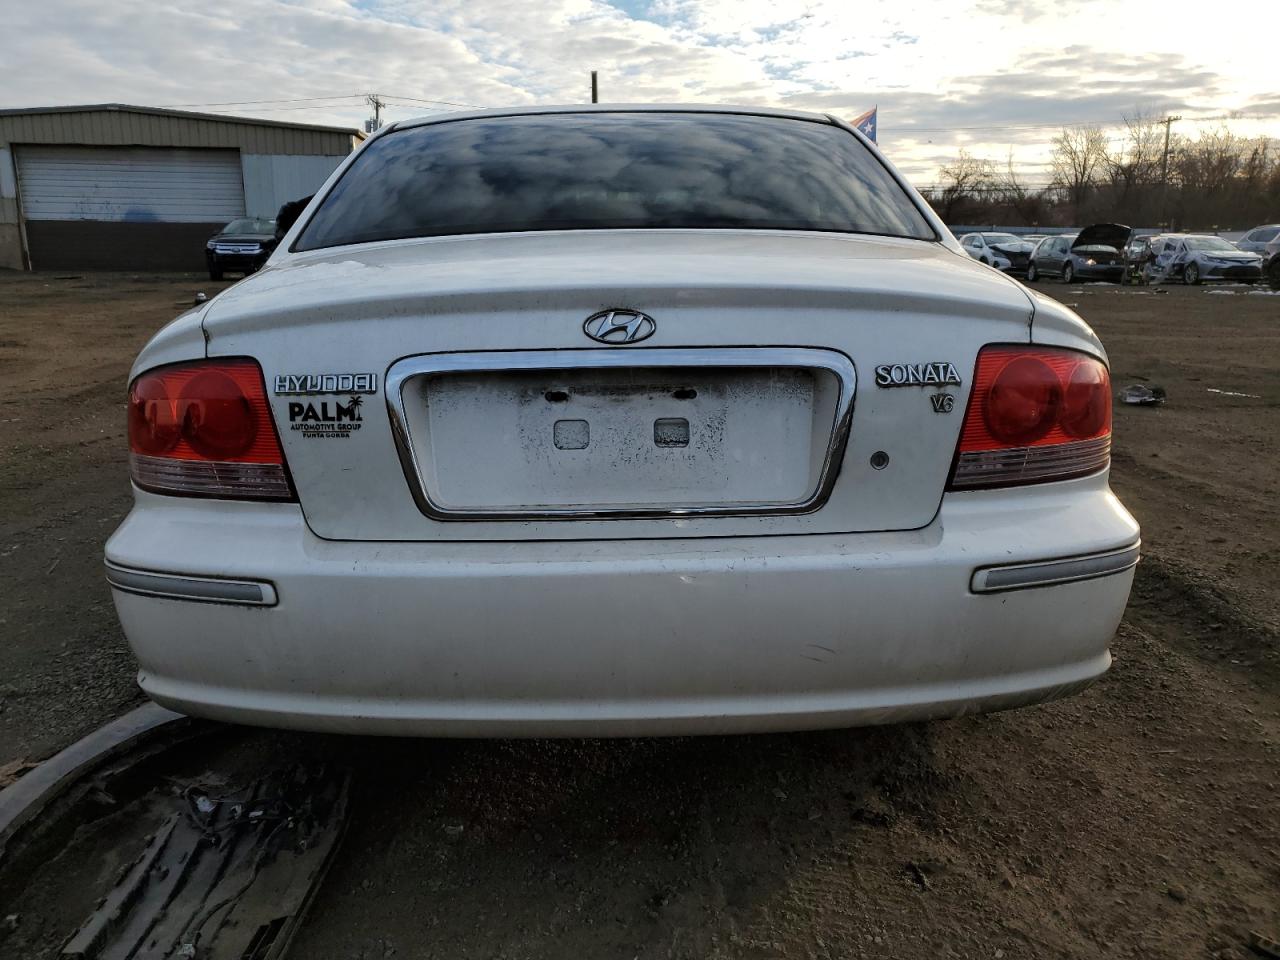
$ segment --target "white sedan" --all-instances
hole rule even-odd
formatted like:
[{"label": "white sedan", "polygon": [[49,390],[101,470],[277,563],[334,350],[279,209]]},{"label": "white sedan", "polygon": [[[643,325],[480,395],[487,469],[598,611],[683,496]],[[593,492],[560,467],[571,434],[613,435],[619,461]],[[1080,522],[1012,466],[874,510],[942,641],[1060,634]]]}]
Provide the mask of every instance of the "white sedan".
[{"label": "white sedan", "polygon": [[1012,234],[988,232],[967,234],[959,238],[961,245],[969,255],[980,262],[987,264],[1005,272],[1026,275],[1031,253],[1035,248],[1035,244],[1026,239]]},{"label": "white sedan", "polygon": [[395,123],[369,139],[319,191],[261,271],[163,328],[141,352],[128,385],[133,509],[106,547],[107,576],[147,694],[190,715],[300,729],[446,736],[680,734],[832,727],[946,716],[1033,703],[1080,690],[1105,672],[1138,557],[1138,526],[1109,490],[1110,388],[1105,354],[1094,332],[1070,310],[971,260],[930,209],[862,135],[827,115],[685,107],[518,108]]}]

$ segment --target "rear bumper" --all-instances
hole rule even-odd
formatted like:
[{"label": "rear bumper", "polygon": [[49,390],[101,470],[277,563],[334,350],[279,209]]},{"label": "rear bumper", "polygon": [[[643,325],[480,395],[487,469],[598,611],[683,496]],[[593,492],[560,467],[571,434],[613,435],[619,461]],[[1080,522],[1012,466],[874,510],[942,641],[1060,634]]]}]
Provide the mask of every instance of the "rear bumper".
[{"label": "rear bumper", "polygon": [[219,270],[235,272],[259,270],[270,256],[270,251],[253,254],[220,254],[206,250],[206,265],[211,270]]},{"label": "rear bumper", "polygon": [[1024,255],[1017,257],[1011,257],[1006,254],[1002,254],[1000,258],[1009,265],[998,267],[1003,272],[1016,275],[1024,275],[1027,271],[1030,261],[1029,255]]},{"label": "rear bumper", "polygon": [[1087,280],[1099,280],[1119,283],[1123,278],[1125,273],[1125,267],[1122,263],[1113,265],[1082,265],[1075,268],[1076,278]]},{"label": "rear bumper", "polygon": [[1254,266],[1242,266],[1211,265],[1201,268],[1201,278],[1205,280],[1220,280],[1253,281],[1261,279],[1262,275],[1262,269],[1260,265]]},{"label": "rear bumper", "polygon": [[[1063,560],[1112,555],[1136,544],[1138,528],[1098,476],[1017,491],[949,494],[936,521],[921,530],[900,533],[650,541],[471,543],[324,542],[310,534],[296,505],[196,502],[145,494],[106,548],[110,565],[144,575],[112,590],[122,624],[139,661],[141,687],[163,705],[199,716],[299,729],[417,735],[622,735],[741,732],[882,723],[1008,707],[1064,695],[1090,683],[1109,665],[1108,647],[1128,598],[1133,566],[1114,564],[1102,576],[985,592],[979,571],[1042,565],[1060,579]],[[196,579],[268,585],[275,605],[167,598],[151,588],[147,570],[186,586]]]}]

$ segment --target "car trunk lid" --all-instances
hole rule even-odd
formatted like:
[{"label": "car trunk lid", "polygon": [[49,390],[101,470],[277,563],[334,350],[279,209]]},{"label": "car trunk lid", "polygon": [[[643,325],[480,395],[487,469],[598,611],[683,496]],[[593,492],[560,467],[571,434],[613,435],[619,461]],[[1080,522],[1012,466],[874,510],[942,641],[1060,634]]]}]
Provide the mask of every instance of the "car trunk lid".
[{"label": "car trunk lid", "polygon": [[[336,539],[416,540],[671,537],[909,529],[926,526],[937,511],[953,455],[977,349],[988,342],[1026,342],[1031,308],[1022,289],[936,244],[887,239],[756,232],[611,231],[398,242],[309,255],[221,294],[205,318],[210,355],[251,355],[263,365],[285,451],[308,523],[319,536]],[[586,318],[611,309],[635,310],[653,319],[653,335],[633,346],[594,342],[583,329]]]},{"label": "car trunk lid", "polygon": [[1086,247],[1106,246],[1115,251],[1123,251],[1128,242],[1132,231],[1129,226],[1116,223],[1103,223],[1092,225],[1083,229],[1072,243],[1072,249],[1077,250]]}]

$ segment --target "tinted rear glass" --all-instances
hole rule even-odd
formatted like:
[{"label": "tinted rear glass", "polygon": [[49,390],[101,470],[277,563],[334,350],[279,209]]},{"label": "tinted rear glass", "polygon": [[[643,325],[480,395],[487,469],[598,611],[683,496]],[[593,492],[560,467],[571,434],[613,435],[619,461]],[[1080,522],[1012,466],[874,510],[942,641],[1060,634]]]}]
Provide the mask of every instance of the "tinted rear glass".
[{"label": "tinted rear glass", "polygon": [[242,218],[231,221],[223,230],[223,234],[264,234],[269,235],[274,232],[275,224],[274,220],[252,218]]},{"label": "tinted rear glass", "polygon": [[421,126],[391,133],[369,144],[330,193],[294,247],[301,250],[388,239],[479,233],[578,229],[665,228],[740,228],[831,231],[937,239],[924,217],[873,154],[848,132],[825,123],[763,117],[710,114],[591,113],[472,119]]},{"label": "tinted rear glass", "polygon": [[1185,241],[1186,247],[1191,250],[1207,251],[1238,252],[1238,248],[1226,241],[1215,237],[1191,237]]}]

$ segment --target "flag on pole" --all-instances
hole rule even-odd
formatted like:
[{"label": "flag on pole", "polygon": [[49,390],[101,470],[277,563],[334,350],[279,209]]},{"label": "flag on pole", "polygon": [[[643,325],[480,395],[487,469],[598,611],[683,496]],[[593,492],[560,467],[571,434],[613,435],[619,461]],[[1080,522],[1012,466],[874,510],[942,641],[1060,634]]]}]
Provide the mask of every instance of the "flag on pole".
[{"label": "flag on pole", "polygon": [[873,143],[877,141],[877,106],[866,112],[855,119],[852,123],[857,129],[870,139]]}]

